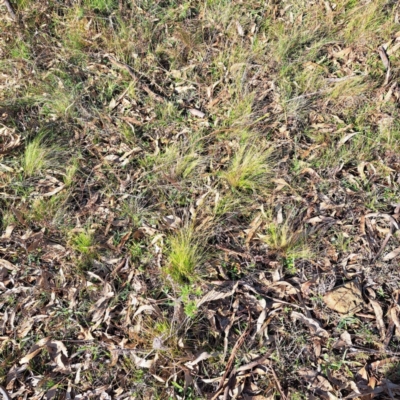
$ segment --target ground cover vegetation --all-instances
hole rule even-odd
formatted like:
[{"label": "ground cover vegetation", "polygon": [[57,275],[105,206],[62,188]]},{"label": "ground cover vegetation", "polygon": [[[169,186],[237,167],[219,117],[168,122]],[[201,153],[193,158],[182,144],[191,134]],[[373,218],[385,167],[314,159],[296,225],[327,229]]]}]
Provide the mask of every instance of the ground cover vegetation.
[{"label": "ground cover vegetation", "polygon": [[197,0],[17,0],[0,2],[0,373],[1,394],[16,399],[364,399],[394,399],[400,397],[399,232],[400,129],[399,116],[400,27],[398,1],[383,0],[291,0],[283,1]]}]

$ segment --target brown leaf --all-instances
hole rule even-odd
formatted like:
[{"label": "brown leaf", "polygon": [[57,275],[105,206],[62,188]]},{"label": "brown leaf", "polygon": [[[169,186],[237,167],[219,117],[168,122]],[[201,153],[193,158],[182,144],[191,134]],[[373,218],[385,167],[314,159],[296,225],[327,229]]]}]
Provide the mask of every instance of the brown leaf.
[{"label": "brown leaf", "polygon": [[70,373],[70,369],[68,356],[68,352],[65,346],[61,341],[53,340],[49,340],[46,344],[47,349],[51,359],[57,365],[53,372]]},{"label": "brown leaf", "polygon": [[351,335],[346,331],[345,331],[340,335],[340,339],[337,340],[333,347],[337,349],[340,348],[353,346],[352,345]]},{"label": "brown leaf", "polygon": [[111,290],[111,286],[107,283],[106,283],[103,289],[103,294],[90,309],[88,313],[93,313],[92,320],[92,322],[99,322],[102,318],[106,310],[110,298],[114,296],[114,292]]},{"label": "brown leaf", "polygon": [[9,270],[14,271],[18,271],[17,267],[16,267],[8,261],[4,259],[0,259],[0,267],[3,267]]},{"label": "brown leaf", "polygon": [[385,49],[383,46],[381,46],[378,48],[378,52],[381,58],[383,64],[386,70],[389,70],[390,68],[390,62]]},{"label": "brown leaf", "polygon": [[9,152],[20,145],[21,141],[21,137],[15,133],[15,131],[9,128],[4,126],[4,127],[0,128],[0,154],[4,154]]},{"label": "brown leaf", "polygon": [[27,363],[39,353],[46,345],[50,338],[44,338],[40,340],[34,345],[33,345],[29,351],[29,353],[18,362],[21,364],[25,364]]},{"label": "brown leaf", "polygon": [[58,193],[64,189],[65,185],[63,184],[60,185],[60,186],[56,188],[49,192],[42,194],[43,197],[49,197],[53,196],[53,195]]},{"label": "brown leaf", "polygon": [[243,28],[239,22],[237,21],[236,20],[236,25],[237,31],[239,35],[239,36],[243,37],[244,36],[244,32]]},{"label": "brown leaf", "polygon": [[8,239],[10,238],[15,227],[15,225],[13,224],[9,224],[11,225],[8,225],[4,233],[2,234],[1,239]]},{"label": "brown leaf", "polygon": [[352,314],[362,309],[364,303],[361,291],[357,282],[355,281],[350,281],[341,286],[340,286],[325,294],[324,299],[325,304],[331,309],[340,313],[347,314],[351,313]]},{"label": "brown leaf", "polygon": [[197,303],[197,307],[207,302],[213,301],[221,299],[232,296],[234,292],[235,292],[237,288],[239,283],[237,282],[230,291],[222,292],[223,291],[214,290],[214,289],[210,291],[200,299]]},{"label": "brown leaf", "polygon": [[380,305],[377,301],[370,298],[369,300],[374,310],[376,318],[377,326],[380,332],[381,338],[383,340],[384,340],[386,335],[385,332],[385,325],[383,319],[383,311]]},{"label": "brown leaf", "polygon": [[246,238],[245,243],[247,247],[248,247],[256,232],[262,223],[263,222],[261,218],[262,214],[260,212],[250,224],[250,228],[244,231],[246,234]]},{"label": "brown leaf", "polygon": [[206,352],[202,352],[195,360],[185,363],[185,364],[189,369],[193,369],[194,366],[198,364],[198,363],[211,357],[213,357],[213,355]]},{"label": "brown leaf", "polygon": [[301,368],[297,372],[299,376],[305,380],[306,382],[310,384],[313,389],[321,389],[325,391],[332,391],[333,389],[332,385],[331,385],[327,379],[320,375],[317,371],[310,368]]},{"label": "brown leaf", "polygon": [[305,168],[299,173],[302,175],[307,174],[311,177],[319,181],[320,177],[316,171],[309,167],[306,168]]},{"label": "brown leaf", "polygon": [[133,353],[132,352],[131,356],[137,368],[144,368],[148,369],[152,367],[153,363],[156,361],[157,357],[157,354],[154,359],[148,359],[139,357]]},{"label": "brown leaf", "polygon": [[393,259],[400,255],[400,247],[397,248],[389,253],[383,257],[383,261],[388,261]]},{"label": "brown leaf", "polygon": [[31,318],[27,318],[23,320],[20,326],[18,326],[17,331],[17,335],[19,338],[23,338],[29,333],[33,326],[34,322],[35,321]]}]

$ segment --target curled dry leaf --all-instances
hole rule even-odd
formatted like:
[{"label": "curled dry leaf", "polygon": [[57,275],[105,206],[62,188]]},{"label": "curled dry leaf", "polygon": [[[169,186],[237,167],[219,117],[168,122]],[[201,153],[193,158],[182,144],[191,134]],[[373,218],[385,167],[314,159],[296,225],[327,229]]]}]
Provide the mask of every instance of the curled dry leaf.
[{"label": "curled dry leaf", "polygon": [[24,338],[29,333],[33,326],[34,322],[33,318],[26,318],[26,319],[22,321],[22,323],[18,326],[17,331],[17,336],[20,338]]},{"label": "curled dry leaf", "polygon": [[346,331],[344,331],[340,336],[340,337],[336,342],[334,345],[334,348],[340,348],[347,347],[351,347],[352,345],[351,335]]},{"label": "curled dry leaf", "polygon": [[21,141],[21,137],[14,132],[15,131],[7,127],[3,127],[1,128],[0,129],[0,154],[4,154],[7,153],[20,145]]},{"label": "curled dry leaf", "polygon": [[236,21],[237,33],[238,31],[239,36],[243,37],[244,35],[244,31],[242,25],[238,22],[240,21]]},{"label": "curled dry leaf", "polygon": [[354,136],[357,134],[358,134],[358,132],[355,132],[348,134],[341,139],[338,143],[337,147],[339,148]]},{"label": "curled dry leaf", "polygon": [[23,372],[28,368],[28,365],[26,364],[19,366],[16,363],[9,371],[7,374],[6,382],[8,390],[12,390],[14,383],[15,380],[20,378],[21,377]]},{"label": "curled dry leaf", "polygon": [[11,236],[14,229],[16,225],[12,224],[8,225],[4,233],[2,234],[1,239],[9,239]]},{"label": "curled dry leaf", "polygon": [[111,286],[107,283],[106,283],[103,290],[103,294],[95,304],[90,308],[89,312],[93,313],[92,320],[92,322],[97,322],[101,320],[106,310],[109,300],[114,296],[114,292],[111,290]]},{"label": "curled dry leaf", "polygon": [[318,398],[330,400],[337,400],[338,398],[332,393],[333,389],[332,385],[330,383],[326,378],[321,375],[317,371],[310,368],[303,368],[298,371],[298,375],[305,381],[306,381],[319,397]]},{"label": "curled dry leaf", "polygon": [[302,175],[308,174],[308,175],[316,180],[320,180],[320,176],[319,175],[316,171],[309,167],[305,168],[299,173]]}]

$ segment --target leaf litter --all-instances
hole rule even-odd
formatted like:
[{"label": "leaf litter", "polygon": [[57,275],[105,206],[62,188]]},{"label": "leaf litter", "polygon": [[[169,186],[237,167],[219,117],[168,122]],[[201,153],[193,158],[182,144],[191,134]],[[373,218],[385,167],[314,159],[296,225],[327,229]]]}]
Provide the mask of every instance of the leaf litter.
[{"label": "leaf litter", "polygon": [[[399,94],[396,82],[398,63],[398,7],[389,2],[288,2],[265,4],[216,2],[160,5],[102,1],[61,4],[17,2],[15,21],[1,20],[0,169],[1,186],[0,295],[1,393],[4,398],[132,399],[141,398],[288,399],[395,398],[400,395],[399,363],[400,311],[398,277],[399,231],[398,178],[400,167],[397,119]],[[36,154],[47,160],[30,177],[21,168],[29,162],[27,147],[39,132],[46,139]],[[272,150],[271,160],[255,162],[244,155],[258,156],[253,148]],[[183,279],[177,283],[168,272],[178,265]],[[191,232],[191,242],[178,241],[182,231]],[[235,180],[221,179],[235,167]]]}]

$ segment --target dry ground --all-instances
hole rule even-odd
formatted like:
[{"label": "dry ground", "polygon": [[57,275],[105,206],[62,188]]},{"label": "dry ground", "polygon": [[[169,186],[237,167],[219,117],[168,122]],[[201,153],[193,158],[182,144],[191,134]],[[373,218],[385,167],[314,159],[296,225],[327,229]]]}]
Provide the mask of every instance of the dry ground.
[{"label": "dry ground", "polygon": [[2,2],[0,14],[0,383],[13,399],[351,399],[394,399],[400,397],[400,246],[400,136],[399,111],[400,89],[400,8],[395,0],[269,0],[265,1],[215,0],[11,0],[16,16],[15,20]]}]

